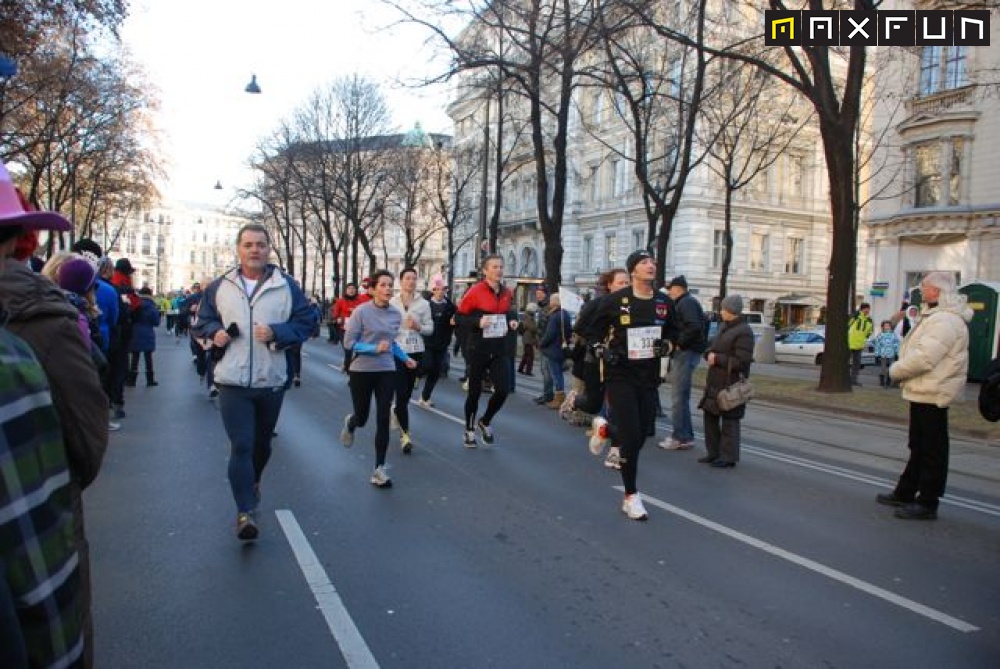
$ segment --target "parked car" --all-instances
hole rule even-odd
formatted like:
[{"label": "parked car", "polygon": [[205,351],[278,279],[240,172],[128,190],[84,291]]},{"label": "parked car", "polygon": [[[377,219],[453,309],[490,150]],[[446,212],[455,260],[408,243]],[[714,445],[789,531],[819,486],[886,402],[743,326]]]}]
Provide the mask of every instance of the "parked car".
[{"label": "parked car", "polygon": [[[825,342],[825,328],[815,328],[808,330],[801,330],[790,333],[781,340],[775,343],[775,357],[777,363],[801,363],[818,365],[822,364]],[[868,344],[862,354],[861,361],[862,367],[875,364],[876,360],[873,346]]]}]

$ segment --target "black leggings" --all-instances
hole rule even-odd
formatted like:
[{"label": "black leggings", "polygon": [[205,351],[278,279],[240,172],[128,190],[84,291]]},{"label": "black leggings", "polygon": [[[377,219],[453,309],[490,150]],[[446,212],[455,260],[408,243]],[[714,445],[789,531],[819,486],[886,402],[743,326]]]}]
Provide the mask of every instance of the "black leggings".
[{"label": "black leggings", "polygon": [[473,430],[485,373],[489,371],[494,390],[488,402],[486,411],[481,418],[482,424],[489,425],[494,417],[502,407],[509,393],[510,385],[510,363],[506,355],[498,355],[478,356],[473,354],[468,362],[467,372],[469,388],[465,406],[465,421],[467,430]]},{"label": "black leggings", "polygon": [[384,465],[388,447],[390,427],[390,408],[397,381],[397,371],[382,371],[378,372],[350,372],[349,384],[353,407],[353,413],[348,426],[353,430],[366,424],[370,414],[372,396],[374,396],[376,403],[376,434],[375,438],[376,458],[376,466]]},{"label": "black leggings", "polygon": [[637,490],[637,462],[639,453],[647,437],[655,434],[655,402],[656,388],[639,386],[623,381],[612,381],[607,383],[607,396],[609,412],[613,419],[613,435],[620,447],[622,480],[626,494],[634,494]]},{"label": "black leggings", "polygon": [[422,353],[412,353],[408,356],[417,362],[418,366],[413,369],[407,368],[405,364],[396,359],[396,385],[394,394],[395,402],[395,407],[394,411],[401,430],[405,432],[409,432],[409,416],[408,407],[416,381],[418,377],[419,364],[423,357]]},{"label": "black leggings", "polygon": [[422,372],[425,376],[424,385],[422,391],[421,396],[424,401],[430,400],[433,391],[445,367],[449,355],[447,348],[442,350],[427,349],[424,353]]}]

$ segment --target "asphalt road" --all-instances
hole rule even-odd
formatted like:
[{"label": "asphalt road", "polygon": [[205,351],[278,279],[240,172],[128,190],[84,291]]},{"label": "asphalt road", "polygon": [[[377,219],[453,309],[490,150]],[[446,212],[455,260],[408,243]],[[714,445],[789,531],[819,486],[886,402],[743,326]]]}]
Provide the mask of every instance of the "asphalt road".
[{"label": "asphalt road", "polygon": [[1000,653],[1000,492],[989,477],[954,476],[937,523],[901,522],[873,500],[897,474],[900,454],[874,457],[856,445],[859,439],[901,441],[898,427],[861,427],[853,420],[758,406],[745,421],[743,462],[731,471],[697,465],[698,452],[664,452],[648,441],[640,462],[639,484],[651,517],[647,523],[630,522],[620,513],[620,478],[589,454],[583,432],[529,401],[538,379],[521,384],[495,422],[497,445],[470,451],[461,447],[462,393],[453,379],[441,382],[434,411],[410,408],[415,451],[402,455],[394,433],[389,459],[394,488],[380,491],[367,482],[374,462],[373,425],[359,430],[352,450],[336,442],[343,416],[351,410],[338,348],[318,339],[307,344],[302,387],[288,391],[263,489],[261,538],[244,546],[233,536],[235,511],[225,475],[228,446],[216,406],[198,386],[186,347],[163,335],[156,357],[160,387],[128,389],[124,428],[113,437],[101,476],[84,497],[92,555],[98,667],[867,667],[996,667]]}]

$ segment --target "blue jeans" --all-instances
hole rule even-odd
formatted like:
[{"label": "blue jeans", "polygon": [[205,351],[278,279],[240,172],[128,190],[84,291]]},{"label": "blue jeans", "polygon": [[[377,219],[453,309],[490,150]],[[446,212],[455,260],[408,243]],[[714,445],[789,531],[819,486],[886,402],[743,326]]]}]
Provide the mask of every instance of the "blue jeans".
[{"label": "blue jeans", "polygon": [[278,419],[284,396],[284,390],[281,386],[274,388],[249,388],[219,385],[219,405],[224,427],[231,444],[228,474],[233,495],[239,513],[249,512],[257,506],[257,502],[254,487],[261,479],[262,473],[271,455],[271,442],[273,431]]},{"label": "blue jeans", "polygon": [[546,356],[544,356],[546,362],[548,366],[552,382],[552,387],[555,392],[564,392],[564,386],[563,359]]},{"label": "blue jeans", "polygon": [[690,442],[694,440],[693,427],[690,406],[691,391],[693,371],[698,365],[701,358],[701,354],[688,350],[682,350],[675,353],[671,361],[670,376],[672,399],[672,439],[683,442]]},{"label": "blue jeans", "polygon": [[541,365],[542,371],[542,397],[546,398],[546,400],[551,400],[553,397],[553,380],[551,372],[551,367],[548,363],[548,358],[542,355],[545,364]]}]

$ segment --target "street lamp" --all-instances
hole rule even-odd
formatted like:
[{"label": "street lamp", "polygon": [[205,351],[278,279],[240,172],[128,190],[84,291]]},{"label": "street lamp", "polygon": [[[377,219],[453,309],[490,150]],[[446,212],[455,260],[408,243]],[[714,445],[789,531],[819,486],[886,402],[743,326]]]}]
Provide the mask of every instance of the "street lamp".
[{"label": "street lamp", "polygon": [[255,74],[252,74],[251,81],[246,85],[245,90],[246,93],[255,94],[259,94],[262,92],[260,87],[257,82]]}]

